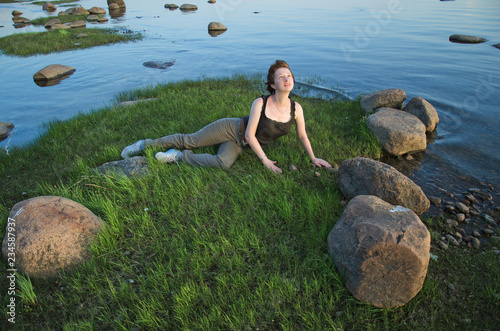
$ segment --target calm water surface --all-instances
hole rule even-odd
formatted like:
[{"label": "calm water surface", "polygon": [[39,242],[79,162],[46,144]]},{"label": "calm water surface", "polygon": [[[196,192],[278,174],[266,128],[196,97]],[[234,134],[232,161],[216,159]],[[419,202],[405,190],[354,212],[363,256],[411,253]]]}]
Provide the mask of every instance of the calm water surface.
[{"label": "calm water surface", "polygon": [[[164,9],[165,1],[152,0],[146,1],[128,0],[126,12],[104,24],[87,24],[96,27],[123,27],[144,33],[146,37],[142,42],[107,46],[61,53],[21,58],[0,54],[0,120],[14,123],[17,129],[8,146],[21,146],[36,138],[43,130],[41,124],[53,119],[67,119],[80,112],[88,112],[114,103],[114,97],[121,91],[160,83],[205,77],[263,73],[276,58],[288,60],[299,82],[312,82],[316,85],[334,90],[340,89],[351,98],[381,89],[400,88],[406,91],[409,100],[419,95],[435,106],[440,117],[437,135],[420,162],[412,167],[411,176],[418,182],[460,180],[466,186],[475,181],[486,181],[498,187],[500,175],[500,125],[498,104],[500,100],[500,50],[491,46],[500,42],[500,0],[445,1],[431,0],[371,0],[361,1],[339,0],[300,1],[292,0],[217,0],[216,4],[192,0],[200,9],[189,13]],[[28,19],[51,15],[30,2],[0,3],[0,36],[45,29],[31,26],[16,29],[12,26],[11,13],[14,9],[22,11]],[[49,64],[63,64],[77,68],[73,76],[52,87],[39,87],[33,82],[32,75]],[[466,34],[484,37],[488,42],[475,45],[457,44],[447,41],[451,34]],[[214,38],[207,33],[207,24],[212,21],[223,22],[228,28],[227,32]],[[146,61],[169,61],[176,60],[175,65],[166,70],[146,68],[141,64]],[[86,8],[97,6],[107,9],[106,0],[83,0],[76,3]],[[0,146],[5,147],[7,139]]]}]

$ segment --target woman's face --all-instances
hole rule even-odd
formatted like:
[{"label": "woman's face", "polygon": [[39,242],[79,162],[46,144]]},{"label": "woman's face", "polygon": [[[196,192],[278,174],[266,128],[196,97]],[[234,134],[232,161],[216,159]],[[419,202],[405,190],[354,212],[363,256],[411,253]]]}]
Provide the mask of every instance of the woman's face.
[{"label": "woman's face", "polygon": [[274,84],[271,85],[276,91],[289,92],[293,89],[294,85],[294,79],[291,72],[288,68],[278,68],[275,73],[274,78]]}]

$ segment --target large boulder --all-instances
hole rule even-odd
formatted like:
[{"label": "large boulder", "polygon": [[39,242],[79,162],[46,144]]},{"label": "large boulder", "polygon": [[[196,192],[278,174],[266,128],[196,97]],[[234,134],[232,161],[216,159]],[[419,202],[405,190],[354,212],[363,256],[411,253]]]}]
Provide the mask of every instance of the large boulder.
[{"label": "large boulder", "polygon": [[439,122],[439,117],[435,108],[427,101],[423,98],[419,97],[414,97],[416,98],[411,99],[409,103],[405,106],[403,110],[412,114],[419,118],[425,126],[427,132],[433,132]]},{"label": "large boulder", "polygon": [[0,122],[0,140],[3,140],[8,137],[9,133],[11,132],[14,127],[14,124],[7,122]]},{"label": "large boulder", "polygon": [[343,214],[328,236],[327,242],[329,254],[333,260],[336,267],[345,277],[345,285],[355,298],[363,302],[382,308],[391,308],[404,305],[417,295],[421,289],[427,273],[430,255],[430,235],[428,230],[415,213],[404,207],[392,205],[374,196],[358,196],[349,202]]},{"label": "large boulder", "polygon": [[340,165],[338,172],[339,187],[348,200],[352,199],[359,195],[371,195],[376,196],[385,201],[394,205],[400,205],[411,210],[419,215],[428,210],[430,206],[430,202],[420,187],[409,178],[391,166],[381,162],[367,158],[360,157],[343,161]]},{"label": "large boulder", "polygon": [[377,108],[385,107],[397,109],[402,109],[404,102],[406,99],[406,94],[403,90],[399,89],[384,89],[386,90],[381,90],[368,95],[363,96],[360,101],[360,104],[363,110],[364,109],[366,113],[370,113],[374,112]]},{"label": "large boulder", "polygon": [[[126,6],[124,0],[107,0],[108,7],[111,9],[110,5],[115,4],[120,8],[126,8]],[[113,7],[115,7],[114,5]]]},{"label": "large boulder", "polygon": [[70,15],[88,15],[90,14],[88,10],[87,10],[83,7],[79,6],[81,7],[75,7],[67,9],[65,12]]},{"label": "large boulder", "polygon": [[65,198],[53,196],[43,196],[23,201],[15,205],[10,212],[7,225],[7,230],[2,245],[2,253],[5,258],[12,257],[10,253],[15,252],[15,265],[8,265],[35,278],[48,278],[57,276],[60,271],[69,271],[87,260],[89,256],[88,248],[92,241],[105,225],[102,220],[85,207],[80,204]]},{"label": "large boulder", "polygon": [[114,161],[108,162],[95,169],[101,174],[110,173],[122,174],[128,177],[137,177],[147,175],[150,171],[147,158],[140,156],[133,157],[118,161]]},{"label": "large boulder", "polygon": [[53,4],[50,2],[45,2],[42,7],[43,10],[47,11],[52,12],[57,10],[57,7]]},{"label": "large boulder", "polygon": [[[76,69],[69,66],[56,64],[54,64],[46,67],[34,74],[33,78],[35,81],[46,80],[50,80],[60,78],[67,75],[71,74],[76,71]],[[58,25],[55,25],[51,28],[53,28]]]},{"label": "large boulder", "polygon": [[368,117],[367,122],[368,126],[387,152],[393,155],[397,156],[409,153],[425,150],[427,145],[426,134],[426,127],[418,117],[408,112],[390,108],[382,108]]}]

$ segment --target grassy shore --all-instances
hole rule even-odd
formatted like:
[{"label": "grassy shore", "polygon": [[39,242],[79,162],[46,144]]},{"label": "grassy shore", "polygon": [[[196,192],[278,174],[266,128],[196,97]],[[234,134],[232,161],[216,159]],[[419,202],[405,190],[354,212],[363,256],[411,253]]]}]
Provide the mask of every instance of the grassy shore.
[{"label": "grassy shore", "polygon": [[[109,44],[126,42],[137,41],[144,37],[139,33],[133,33],[128,30],[112,28],[99,29],[95,28],[74,28],[68,29],[51,31],[13,34],[0,38],[0,48],[4,53],[9,55],[28,56],[39,54],[45,54],[64,51],[87,48]],[[86,34],[85,37],[78,38],[77,34]]]},{"label": "grassy shore", "polygon": [[[294,132],[265,147],[266,154],[285,171],[279,176],[268,171],[248,148],[229,170],[196,168],[183,164],[158,164],[153,157],[158,150],[151,148],[144,153],[151,165],[151,175],[130,180],[117,175],[99,176],[92,170],[98,165],[118,159],[122,148],[140,139],[157,137],[176,132],[193,132],[218,118],[247,116],[251,102],[264,91],[258,79],[235,77],[230,79],[193,81],[157,86],[121,94],[118,101],[154,97],[158,99],[129,107],[110,107],[66,121],[47,123],[47,132],[30,145],[0,154],[0,228],[5,229],[9,211],[16,202],[42,195],[57,195],[77,201],[91,210],[109,225],[93,244],[89,262],[59,279],[40,281],[18,275],[18,298],[16,325],[10,325],[5,316],[0,325],[22,329],[100,330],[104,329],[177,330],[181,329],[340,330],[418,329],[441,330],[460,328],[483,330],[498,326],[500,275],[498,256],[488,249],[483,252],[457,249],[443,252],[433,248],[428,276],[421,292],[405,306],[394,309],[377,309],[357,301],[347,291],[327,252],[325,240],[342,213],[341,195],[335,172],[312,168]],[[336,163],[355,156],[380,158],[381,148],[366,127],[365,117],[357,101],[333,102],[295,97],[304,109],[309,137],[317,156]],[[0,298],[2,315],[6,316],[8,295]],[[195,151],[216,153],[216,147],[208,147]],[[0,293],[7,293],[6,282],[0,282]],[[6,263],[0,275],[6,280]],[[293,163],[298,171],[287,170]]]}]

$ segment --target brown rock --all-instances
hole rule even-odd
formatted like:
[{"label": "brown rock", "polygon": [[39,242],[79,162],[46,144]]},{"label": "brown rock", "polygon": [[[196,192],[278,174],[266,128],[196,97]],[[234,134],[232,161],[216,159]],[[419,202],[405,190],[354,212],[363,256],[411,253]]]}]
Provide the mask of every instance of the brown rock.
[{"label": "brown rock", "polygon": [[[7,228],[13,227],[15,235],[15,268],[34,278],[47,278],[55,276],[62,270],[68,271],[84,262],[88,257],[88,247],[93,238],[101,231],[105,224],[87,208],[69,199],[51,196],[44,196],[23,201],[15,205],[9,215]],[[7,230],[2,245],[2,253],[4,257],[8,257],[10,241]]]},{"label": "brown rock", "polygon": [[208,30],[211,31],[223,31],[227,30],[227,28],[224,24],[217,22],[210,22],[208,26]]},{"label": "brown rock", "polygon": [[425,126],[427,132],[432,132],[436,127],[439,121],[439,118],[436,109],[428,102],[424,99],[420,97],[415,97],[405,106],[403,110],[412,114],[419,118]]},{"label": "brown rock", "polygon": [[342,216],[328,236],[328,251],[338,270],[344,273],[346,288],[359,300],[381,308],[390,308],[404,305],[414,297],[421,289],[426,276],[430,255],[430,236],[429,232],[418,216],[408,209],[392,205],[374,196],[358,196],[349,202]]},{"label": "brown rock", "polygon": [[102,15],[106,14],[106,10],[100,7],[93,7],[88,10],[90,14],[95,15]]},{"label": "brown rock", "polygon": [[389,108],[382,108],[368,117],[367,122],[370,129],[377,138],[387,152],[393,155],[397,156],[409,153],[425,150],[427,145],[425,125],[414,115],[400,110]]},{"label": "brown rock", "polygon": [[90,14],[89,11],[84,8],[80,6],[81,7],[75,7],[67,9],[65,12],[70,15],[88,15]]},{"label": "brown rock", "polygon": [[23,14],[24,13],[17,10],[14,10],[11,12],[12,16],[19,16]]},{"label": "brown rock", "polygon": [[386,90],[381,90],[368,95],[363,96],[360,101],[360,106],[364,109],[366,113],[371,113],[379,108],[384,107],[398,109],[402,109],[404,102],[406,99],[406,94],[403,90],[399,89],[384,89]]},{"label": "brown rock", "polygon": [[487,41],[488,40],[481,37],[466,35],[454,34],[449,37],[449,41],[456,43],[461,43],[472,44],[483,43]]},{"label": "brown rock", "polygon": [[14,127],[14,124],[7,122],[0,122],[0,140],[2,140],[8,137],[9,133],[11,132]]},{"label": "brown rock", "polygon": [[65,65],[61,65],[55,64],[54,65],[50,65],[42,69],[36,73],[33,77],[34,81],[43,80],[47,80],[56,79],[66,75],[72,74],[76,69]]},{"label": "brown rock", "polygon": [[54,18],[56,19],[52,19],[46,22],[44,25],[46,28],[50,28],[54,25],[57,24],[61,24],[61,20],[58,18]]},{"label": "brown rock", "polygon": [[126,8],[126,6],[124,0],[107,0],[108,7],[111,9],[111,5],[114,4],[115,4],[120,8]]},{"label": "brown rock", "polygon": [[78,21],[74,21],[70,23],[69,22],[69,27],[72,28],[82,28],[86,27],[86,22],[83,20],[76,20]]},{"label": "brown rock", "polygon": [[57,7],[53,4],[50,2],[45,2],[43,6],[42,7],[43,10],[47,11],[52,12],[57,10]]},{"label": "brown rock", "polygon": [[349,199],[351,199],[358,195],[374,195],[394,205],[400,205],[410,209],[419,215],[428,210],[430,206],[430,202],[419,186],[406,176],[401,173],[391,166],[384,163],[367,158],[359,157],[343,161],[339,167],[338,176],[338,180],[340,188],[345,196]]}]

